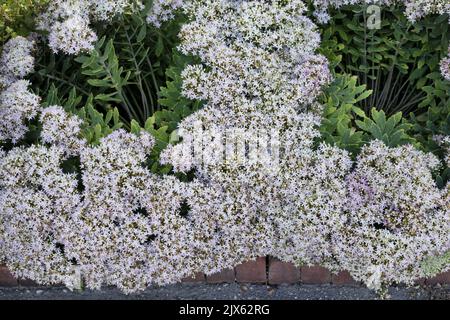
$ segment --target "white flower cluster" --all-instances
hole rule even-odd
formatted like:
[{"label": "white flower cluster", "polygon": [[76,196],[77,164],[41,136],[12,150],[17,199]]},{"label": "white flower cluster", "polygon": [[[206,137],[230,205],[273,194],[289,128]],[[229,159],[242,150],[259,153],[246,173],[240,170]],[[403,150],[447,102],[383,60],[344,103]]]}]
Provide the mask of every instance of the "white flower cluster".
[{"label": "white flower cluster", "polygon": [[40,115],[40,120],[42,124],[41,139],[44,143],[57,146],[63,149],[65,156],[70,156],[79,154],[82,149],[85,145],[85,140],[82,139],[81,134],[81,129],[82,121],[78,117],[68,114],[61,106],[50,106],[43,110]]},{"label": "white flower cluster", "polygon": [[446,252],[450,245],[450,215],[448,202],[444,201],[445,197],[436,186],[431,173],[440,166],[439,160],[432,154],[425,154],[409,146],[388,149],[382,142],[376,141],[363,148],[356,162],[356,168],[347,178],[347,189],[346,222],[341,232],[337,232],[333,236],[335,251],[341,266],[350,272],[356,280],[363,281],[371,288],[379,290],[383,284],[398,283],[412,284],[415,280],[425,276],[424,272],[420,266],[427,258]]},{"label": "white flower cluster", "polygon": [[89,26],[88,22],[83,17],[76,15],[70,17],[62,22],[56,21],[52,26],[52,28],[48,38],[49,45],[55,53],[62,51],[67,54],[78,54],[82,52],[88,52],[94,50],[94,45],[97,40],[97,36],[93,30]]},{"label": "white flower cluster", "polygon": [[186,1],[187,0],[154,0],[152,7],[149,12],[147,18],[147,22],[157,27],[160,27],[162,23],[170,20],[175,17],[174,12],[182,8]]},{"label": "white flower cluster", "polygon": [[113,18],[124,13],[127,10],[142,10],[142,2],[137,0],[56,0],[51,1],[46,11],[42,13],[38,20],[38,29],[49,31],[49,45],[55,53],[60,51],[67,54],[72,54],[76,55],[80,53],[92,50],[97,39],[97,35],[90,26],[91,22],[108,22]]},{"label": "white flower cluster", "polygon": [[450,46],[448,56],[441,61],[440,66],[441,73],[444,78],[445,79],[449,81],[450,81]]},{"label": "white flower cluster", "polygon": [[62,157],[62,151],[56,147],[32,146],[28,148],[17,147],[0,159],[0,249],[9,267],[16,276],[24,278],[30,278],[42,284],[50,284],[65,283],[70,287],[74,271],[70,256],[64,250],[67,235],[73,232],[70,222],[71,217],[80,200],[76,190],[78,184],[75,174],[64,174],[60,168]]},{"label": "white flower cluster", "polygon": [[201,58],[203,65],[188,67],[183,74],[183,94],[191,99],[204,99],[216,109],[235,110],[240,113],[257,111],[268,112],[281,108],[286,109],[301,110],[303,105],[311,103],[316,97],[320,88],[332,80],[326,59],[314,53],[320,43],[320,35],[316,27],[304,14],[306,7],[302,1],[272,1],[268,2],[254,1],[192,1],[188,11],[193,21],[183,26],[180,35],[182,42],[180,49],[184,54],[192,54]]},{"label": "white flower cluster", "polygon": [[[231,1],[193,1],[188,8],[192,22],[182,27],[182,53],[200,56],[203,65],[188,66],[183,73],[183,90],[186,97],[207,101],[205,108],[182,121],[178,133],[183,142],[165,150],[161,162],[173,164],[176,171],[187,172],[194,169],[204,186],[213,186],[220,202],[211,202],[218,226],[225,225],[226,229],[216,228],[222,235],[220,255],[235,262],[261,255],[269,254],[297,264],[322,264],[333,270],[347,269],[356,278],[376,289],[394,282],[411,282],[421,276],[420,263],[427,258],[449,249],[449,210],[444,201],[445,196],[434,184],[431,173],[438,164],[437,160],[408,147],[390,149],[377,142],[367,147],[357,161],[357,169],[352,173],[353,163],[345,151],[325,145],[313,148],[320,119],[313,114],[321,111],[311,103],[329,79],[325,58],[314,54],[320,40],[314,26],[303,14],[305,8],[302,1]],[[365,179],[370,180],[369,188],[376,188],[376,197],[365,198]],[[275,139],[268,137],[268,127],[275,130]]]},{"label": "white flower cluster", "polygon": [[28,90],[30,82],[22,79],[34,70],[34,60],[32,53],[34,43],[22,37],[17,37],[8,41],[5,45],[0,58],[0,142],[10,140],[15,143],[22,139],[28,130],[25,121],[33,119],[37,114],[40,108],[40,98]]},{"label": "white flower cluster", "polygon": [[34,94],[28,91],[28,89],[30,82],[26,80],[18,80],[2,91],[0,95],[0,141],[10,140],[15,143],[22,139],[28,130],[28,128],[25,123],[26,120],[30,120],[37,116],[39,109],[40,98]]},{"label": "white flower cluster", "polygon": [[191,243],[188,222],[177,213],[182,201],[183,192],[182,187],[178,189],[176,179],[161,181],[143,166],[154,143],[153,137],[143,133],[138,137],[122,130],[118,130],[102,140],[99,146],[84,149],[81,153],[82,180],[84,188],[83,195],[84,200],[74,219],[77,233],[69,246],[75,251],[87,286],[91,288],[99,288],[103,284],[115,285],[127,292],[143,289],[155,282],[162,284],[178,281],[190,271],[186,264],[188,250]]},{"label": "white flower cluster", "polygon": [[363,4],[372,4],[382,6],[387,6],[400,5],[404,7],[406,16],[412,23],[428,15],[435,14],[440,14],[450,13],[450,5],[448,0],[313,0],[313,3],[316,9],[315,15],[320,23],[327,23],[331,18],[327,11],[330,7],[337,8],[348,5]]},{"label": "white flower cluster", "polygon": [[437,15],[450,14],[450,4],[448,0],[404,0],[405,10],[405,15],[413,22],[418,20],[428,15],[437,14]]},{"label": "white flower cluster", "polygon": [[0,90],[5,87],[10,85],[17,80],[23,78],[29,74],[34,70],[34,58],[32,54],[34,43],[21,36],[19,36],[9,40],[3,47],[0,58]]}]

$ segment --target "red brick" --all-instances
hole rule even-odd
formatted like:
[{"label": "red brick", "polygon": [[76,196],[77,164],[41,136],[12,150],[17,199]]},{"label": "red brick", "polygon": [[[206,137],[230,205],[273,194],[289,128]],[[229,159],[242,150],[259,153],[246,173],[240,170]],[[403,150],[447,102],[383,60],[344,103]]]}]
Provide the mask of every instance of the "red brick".
[{"label": "red brick", "polygon": [[14,277],[5,266],[0,266],[0,286],[6,287],[10,287],[17,286],[18,284],[17,279],[14,278]]},{"label": "red brick", "polygon": [[447,272],[443,273],[442,273],[430,279],[427,279],[426,282],[427,285],[446,284],[450,284],[450,271]]},{"label": "red brick", "polygon": [[291,263],[286,263],[272,257],[269,262],[269,284],[280,284],[285,283],[289,284],[296,283],[300,281],[300,269],[296,267]]},{"label": "red brick", "polygon": [[198,283],[205,282],[205,275],[202,273],[197,273],[193,276],[182,279],[182,282],[189,283]]},{"label": "red brick", "polygon": [[231,283],[235,281],[235,270],[233,269],[226,269],[211,275],[206,275],[206,281],[209,283]]},{"label": "red brick", "polygon": [[358,285],[359,283],[355,280],[353,278],[348,271],[342,271],[337,274],[332,274],[332,283],[336,285]]},{"label": "red brick", "polygon": [[40,285],[33,281],[34,280],[26,279],[20,279],[19,277],[18,282],[18,283],[20,286],[29,287],[36,287],[40,286]]},{"label": "red brick", "polygon": [[426,280],[425,278],[421,278],[419,279],[418,279],[414,281],[415,285],[417,285],[422,286],[426,284]]},{"label": "red brick", "polygon": [[266,257],[262,257],[255,260],[246,262],[235,267],[236,274],[236,278],[237,282],[248,283],[267,283],[266,266]]},{"label": "red brick", "polygon": [[318,266],[315,266],[311,267],[301,267],[301,282],[307,284],[321,284],[330,283],[331,281],[331,274],[328,269]]}]

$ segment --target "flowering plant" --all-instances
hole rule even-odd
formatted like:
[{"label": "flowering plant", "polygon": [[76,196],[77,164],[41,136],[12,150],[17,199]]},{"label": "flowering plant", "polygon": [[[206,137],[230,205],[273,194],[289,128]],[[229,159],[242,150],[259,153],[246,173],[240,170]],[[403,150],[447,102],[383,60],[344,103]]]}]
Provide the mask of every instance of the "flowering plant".
[{"label": "flowering plant", "polygon": [[[159,0],[148,4],[137,1],[108,1],[60,0],[52,2],[40,16],[38,28],[48,33],[11,39],[4,47],[0,59],[0,142],[0,257],[17,276],[30,278],[43,284],[62,283],[73,289],[83,284],[96,290],[104,284],[115,285],[128,294],[155,284],[170,284],[197,272],[211,274],[257,256],[270,255],[295,264],[320,264],[334,271],[348,270],[353,276],[379,292],[392,283],[403,282],[409,284],[431,272],[423,266],[431,259],[441,259],[432,273],[450,269],[450,264],[441,261],[450,247],[450,185],[442,178],[448,165],[448,135],[433,136],[443,154],[433,155],[411,131],[413,127],[399,112],[388,118],[384,111],[372,110],[370,116],[356,104],[372,94],[352,76],[336,74],[321,41],[320,27],[313,20],[327,21],[327,7],[346,5],[350,2],[313,1],[317,13],[310,17],[307,4],[300,0],[222,0]],[[156,74],[139,67],[148,59],[146,48],[138,45],[149,36],[142,17],[154,28],[163,26],[179,15],[183,15],[173,62],[181,66],[167,69],[167,84],[158,95],[164,109],[139,108],[136,91],[144,102],[154,97],[147,86],[146,75],[157,84]],[[32,83],[27,80],[36,68],[33,55],[42,39],[51,47],[50,57],[64,57],[81,65],[75,77],[88,77],[86,84],[75,81],[76,87],[64,98],[57,91],[71,82],[42,71],[53,83],[43,100],[30,90]],[[446,2],[399,1],[411,22],[432,14],[448,14]],[[113,23],[115,18],[127,15],[140,26],[129,35],[127,27],[106,42],[107,31],[95,27],[96,22]],[[115,42],[122,47],[131,59],[122,62],[115,50]],[[441,81],[447,81],[445,57],[439,75]],[[39,89],[39,79],[34,77],[34,88]],[[137,85],[138,91],[129,90],[128,85]],[[149,70],[157,65],[149,62]]]}]

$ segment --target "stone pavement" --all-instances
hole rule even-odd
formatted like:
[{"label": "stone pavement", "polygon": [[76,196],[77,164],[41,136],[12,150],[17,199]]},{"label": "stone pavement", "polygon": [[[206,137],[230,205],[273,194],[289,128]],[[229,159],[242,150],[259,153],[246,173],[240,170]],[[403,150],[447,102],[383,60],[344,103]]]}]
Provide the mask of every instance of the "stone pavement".
[{"label": "stone pavement", "polygon": [[[317,285],[308,285],[302,284],[270,286],[259,284],[196,284],[183,283],[162,287],[152,287],[141,293],[126,296],[114,288],[105,288],[100,291],[94,291],[88,290],[80,292],[71,292],[63,287],[0,287],[0,300],[131,300],[202,300],[206,299],[211,300],[368,300],[377,299],[377,295],[366,288],[355,286]],[[450,287],[418,287],[413,288],[397,287],[390,289],[390,298],[394,300],[450,300]]]}]

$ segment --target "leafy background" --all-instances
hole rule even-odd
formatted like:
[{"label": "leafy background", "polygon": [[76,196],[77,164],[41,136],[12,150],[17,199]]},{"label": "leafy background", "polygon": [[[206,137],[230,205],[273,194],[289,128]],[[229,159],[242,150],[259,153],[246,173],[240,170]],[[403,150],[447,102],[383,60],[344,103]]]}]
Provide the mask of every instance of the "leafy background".
[{"label": "leafy background", "polygon": [[[448,15],[429,16],[413,24],[406,19],[401,6],[383,7],[380,29],[371,30],[367,25],[367,5],[343,6],[338,10],[331,10],[332,21],[325,25],[319,25],[323,39],[320,50],[329,60],[335,76],[335,82],[325,90],[322,101],[325,105],[324,119],[321,129],[323,140],[347,149],[356,157],[362,145],[373,139],[377,139],[392,147],[409,143],[426,152],[433,152],[443,160],[445,151],[436,141],[435,136],[445,136],[450,134],[450,82],[443,79],[439,69],[439,62],[447,55],[450,39]],[[450,173],[448,167],[443,167],[436,175],[437,182],[442,188],[449,179]]]}]

